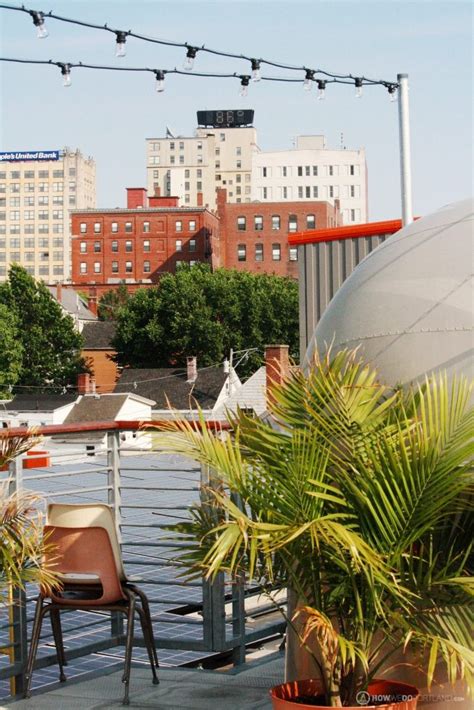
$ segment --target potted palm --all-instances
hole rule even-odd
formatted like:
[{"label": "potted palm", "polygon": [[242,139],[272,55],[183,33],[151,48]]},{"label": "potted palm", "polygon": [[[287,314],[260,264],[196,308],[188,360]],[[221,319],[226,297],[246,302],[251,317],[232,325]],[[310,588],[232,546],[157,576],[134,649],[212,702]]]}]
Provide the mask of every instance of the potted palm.
[{"label": "potted palm", "polygon": [[211,467],[223,484],[209,492],[212,500],[193,510],[191,520],[174,528],[190,543],[180,559],[186,563],[188,575],[212,577],[221,571],[259,581],[262,590],[272,596],[274,589],[289,589],[289,604],[285,612],[293,637],[314,662],[314,679],[287,683],[272,690],[274,708],[375,706],[407,709],[416,707],[418,692],[414,687],[378,679],[397,651],[417,648],[424,658],[427,681],[430,685],[439,661],[444,661],[450,682],[464,676],[472,685],[473,667],[470,603],[472,591],[469,562],[472,545],[472,481],[469,470],[472,448],[473,413],[468,411],[469,389],[465,383],[448,384],[441,375],[408,392],[389,389],[377,381],[376,372],[359,360],[356,352],[345,352],[315,360],[307,374],[296,372],[282,385],[273,388],[269,405],[272,421],[257,420],[240,411],[231,418],[233,436],[217,436],[187,421],[170,421],[159,448],[181,453]]}]

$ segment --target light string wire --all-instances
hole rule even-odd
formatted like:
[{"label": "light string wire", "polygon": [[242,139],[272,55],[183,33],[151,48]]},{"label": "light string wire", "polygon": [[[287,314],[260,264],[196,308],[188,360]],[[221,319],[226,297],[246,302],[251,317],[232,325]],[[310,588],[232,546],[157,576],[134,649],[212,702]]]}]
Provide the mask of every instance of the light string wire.
[{"label": "light string wire", "polygon": [[[0,9],[22,12],[31,16],[36,27],[44,27],[45,18],[107,32],[116,35],[117,42],[124,45],[128,36],[138,40],[170,47],[179,47],[187,50],[187,56],[193,61],[198,52],[229,58],[242,60],[250,62],[253,71],[259,71],[261,64],[290,71],[304,72],[306,82],[321,83],[339,83],[355,85],[360,87],[364,85],[382,85],[392,93],[398,89],[399,85],[396,81],[377,80],[362,76],[356,76],[352,74],[336,74],[319,68],[313,69],[304,65],[296,65],[219,50],[201,45],[162,39],[136,33],[132,30],[125,30],[109,27],[107,23],[101,25],[66,17],[51,12],[45,12],[20,6],[0,4]],[[3,58],[0,61],[14,61],[33,64],[53,64],[59,67],[79,67],[108,70],[161,72],[168,74],[172,73],[205,77],[250,79],[250,75],[235,73],[228,74],[187,72],[176,69],[164,70],[145,68],[133,68],[93,65],[81,63],[29,60],[18,60]],[[281,77],[271,77],[259,76],[259,80],[301,83],[303,79],[292,79]]]}]

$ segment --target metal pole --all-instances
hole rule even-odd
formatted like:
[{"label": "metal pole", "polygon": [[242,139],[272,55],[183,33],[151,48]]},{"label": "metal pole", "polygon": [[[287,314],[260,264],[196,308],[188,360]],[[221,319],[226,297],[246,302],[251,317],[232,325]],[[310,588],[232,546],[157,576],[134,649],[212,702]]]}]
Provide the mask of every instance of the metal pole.
[{"label": "metal pole", "polygon": [[405,226],[413,221],[412,195],[411,166],[410,141],[408,83],[408,74],[398,74],[397,79],[399,86],[398,92],[399,124],[400,159],[401,175],[402,224]]}]

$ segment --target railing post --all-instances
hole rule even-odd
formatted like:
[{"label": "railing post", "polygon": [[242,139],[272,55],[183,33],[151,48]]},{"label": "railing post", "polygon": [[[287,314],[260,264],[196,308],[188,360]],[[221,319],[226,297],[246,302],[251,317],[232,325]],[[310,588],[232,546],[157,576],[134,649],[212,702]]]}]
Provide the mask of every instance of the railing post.
[{"label": "railing post", "polygon": [[[10,632],[9,637],[10,643],[14,644],[11,659],[14,664],[20,664],[21,668],[20,673],[16,674],[12,679],[11,695],[23,695],[25,676],[25,672],[28,650],[27,626],[26,591],[15,588],[10,595],[11,606],[10,609]],[[23,456],[19,455],[9,463],[9,494],[21,493],[23,489]]]},{"label": "railing post", "polygon": [[[108,483],[108,503],[113,509],[117,536],[120,546],[122,541],[121,526],[121,492],[120,469],[120,432],[117,430],[107,432],[107,461]],[[124,630],[123,615],[119,612],[111,612],[111,630],[112,636],[123,636]]]},{"label": "railing post", "polygon": [[[219,572],[213,582],[203,581],[203,639],[208,649],[218,652],[225,649],[226,636],[225,621],[225,601],[224,574]],[[208,465],[201,465],[201,481],[200,492],[202,505],[208,505],[211,512],[215,511],[211,489],[217,489],[221,484]]]}]

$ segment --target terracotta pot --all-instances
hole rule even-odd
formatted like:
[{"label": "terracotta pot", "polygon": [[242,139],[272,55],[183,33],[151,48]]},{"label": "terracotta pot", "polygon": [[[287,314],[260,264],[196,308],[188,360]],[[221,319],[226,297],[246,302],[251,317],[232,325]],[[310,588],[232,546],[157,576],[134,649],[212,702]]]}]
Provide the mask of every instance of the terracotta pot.
[{"label": "terracotta pot", "polygon": [[[378,705],[368,704],[369,700],[368,695],[364,692],[360,692],[359,704],[355,706],[344,706],[344,710],[361,710],[365,708],[369,710],[416,710],[419,692],[414,686],[394,681],[375,680],[369,684],[369,694],[387,702]],[[293,702],[300,696],[316,696],[322,693],[322,683],[318,680],[309,679],[300,681],[288,682],[272,688],[270,692],[274,710],[311,710],[328,708],[326,705],[313,705]]]}]

